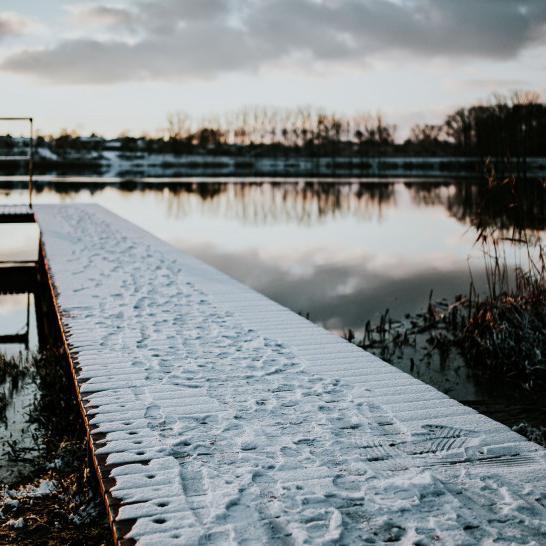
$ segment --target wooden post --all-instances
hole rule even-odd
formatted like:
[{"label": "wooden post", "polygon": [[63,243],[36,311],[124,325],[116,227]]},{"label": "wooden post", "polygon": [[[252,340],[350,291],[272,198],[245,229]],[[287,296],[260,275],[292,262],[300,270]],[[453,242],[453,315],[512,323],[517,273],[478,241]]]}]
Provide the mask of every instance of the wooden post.
[{"label": "wooden post", "polygon": [[29,152],[29,163],[28,167],[29,183],[29,207],[32,208],[33,179],[33,155],[34,151],[33,138],[33,118],[31,116],[29,119],[30,125],[30,129]]}]

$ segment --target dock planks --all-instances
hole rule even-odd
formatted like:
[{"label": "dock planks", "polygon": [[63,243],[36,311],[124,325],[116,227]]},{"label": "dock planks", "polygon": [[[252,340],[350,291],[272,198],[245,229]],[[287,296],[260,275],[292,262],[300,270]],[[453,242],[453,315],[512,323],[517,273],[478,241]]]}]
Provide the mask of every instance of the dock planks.
[{"label": "dock planks", "polygon": [[405,543],[541,543],[546,533],[546,455],[542,448],[317,326],[192,257],[172,247],[98,206],[88,205],[36,206],[46,263],[99,476],[116,539],[121,544],[380,544],[399,540]]}]

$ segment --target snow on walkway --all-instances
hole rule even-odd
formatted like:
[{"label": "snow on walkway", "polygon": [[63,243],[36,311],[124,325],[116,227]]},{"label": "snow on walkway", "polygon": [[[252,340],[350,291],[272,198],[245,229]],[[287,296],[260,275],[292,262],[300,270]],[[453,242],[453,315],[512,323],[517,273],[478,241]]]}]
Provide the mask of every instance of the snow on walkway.
[{"label": "snow on walkway", "polygon": [[142,545],[199,544],[378,544],[397,541],[402,544],[543,544],[546,533],[546,456],[542,448],[282,307],[228,277],[97,206],[36,206],[47,258],[87,417],[92,427],[92,438],[118,531]]}]

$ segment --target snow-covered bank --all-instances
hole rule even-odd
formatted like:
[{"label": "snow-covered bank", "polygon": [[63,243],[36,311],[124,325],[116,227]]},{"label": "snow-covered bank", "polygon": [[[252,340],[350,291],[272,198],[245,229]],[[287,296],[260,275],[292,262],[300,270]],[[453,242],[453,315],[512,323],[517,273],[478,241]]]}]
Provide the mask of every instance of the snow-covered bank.
[{"label": "snow-covered bank", "polygon": [[102,209],[91,206],[36,207],[50,270],[59,295],[58,299],[98,457],[105,475],[114,479],[111,495],[122,504],[116,519],[119,529],[136,519],[128,534],[142,544],[249,543],[346,544],[400,541],[404,543],[539,543],[546,532],[546,457],[543,449],[366,353]]},{"label": "snow-covered bank", "polygon": [[[34,170],[40,174],[68,174],[77,175],[94,174],[109,178],[136,178],[200,176],[267,176],[271,177],[296,176],[336,177],[353,176],[417,176],[421,177],[462,176],[480,176],[483,171],[483,159],[478,157],[423,157],[401,156],[315,156],[295,155],[257,156],[252,154],[230,155],[200,153],[186,154],[135,152],[113,150],[95,151],[69,150],[60,155],[45,147],[36,148]],[[528,158],[524,164],[514,162],[510,168],[504,161],[499,161],[496,167],[498,172],[544,176],[546,172],[546,158]],[[7,171],[4,165],[0,174],[18,174],[12,164]]]}]

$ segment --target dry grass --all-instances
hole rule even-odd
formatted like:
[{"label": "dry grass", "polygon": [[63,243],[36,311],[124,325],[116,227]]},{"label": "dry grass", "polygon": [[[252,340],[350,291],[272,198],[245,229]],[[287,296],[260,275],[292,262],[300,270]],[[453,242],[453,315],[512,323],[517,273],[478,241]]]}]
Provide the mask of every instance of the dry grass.
[{"label": "dry grass", "polygon": [[[477,232],[476,244],[482,251],[487,283],[486,293],[477,294],[471,272],[468,293],[451,301],[434,302],[431,291],[427,310],[414,316],[406,316],[404,320],[392,320],[387,309],[376,325],[366,322],[363,339],[356,339],[352,330],[346,333],[346,338],[390,362],[410,359],[410,371],[414,371],[417,362],[428,367],[433,357],[443,365],[449,358],[464,362],[467,368],[493,383],[509,385],[527,392],[533,397],[541,397],[546,391],[546,258],[541,234],[546,226],[544,204],[546,184],[533,182],[530,187],[534,195],[541,188],[536,196],[540,217],[537,231],[528,229],[529,200],[520,198],[527,188],[528,181],[511,178],[498,181],[491,171],[489,179],[487,197],[482,204],[482,213],[475,225]],[[524,424],[520,427],[522,432],[528,431],[535,440],[544,441],[542,429],[531,429]],[[500,223],[493,220],[501,217]]]},{"label": "dry grass", "polygon": [[[86,438],[63,351],[51,349],[33,358],[25,359],[21,357],[1,359],[0,368],[8,385],[17,380],[21,373],[30,374],[37,386],[39,394],[29,412],[27,421],[33,426],[35,447],[32,451],[32,469],[25,478],[14,484],[0,488],[0,544],[43,545],[94,545],[111,544],[111,536],[101,499],[97,492],[94,475],[89,464]],[[11,448],[10,458],[14,464],[29,455],[15,444]],[[56,484],[47,494],[36,494],[37,486],[45,481]]]}]

